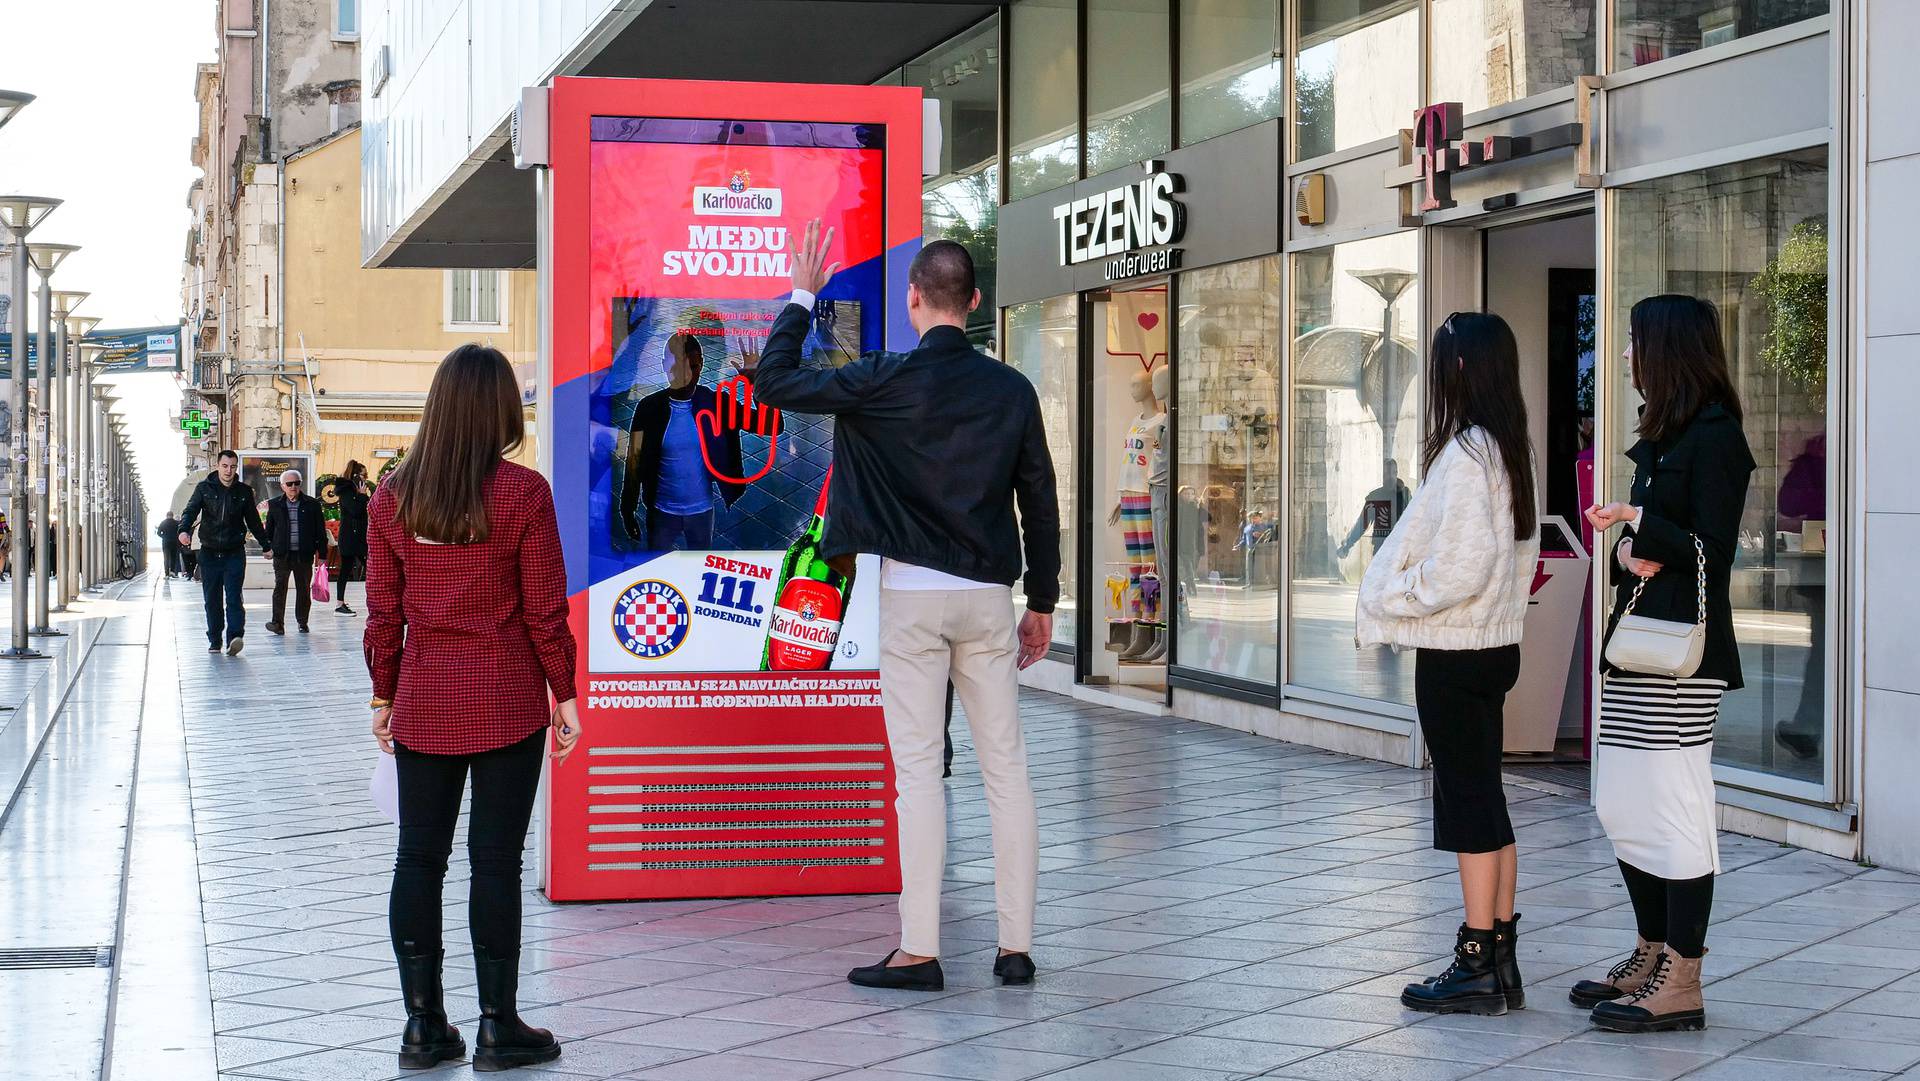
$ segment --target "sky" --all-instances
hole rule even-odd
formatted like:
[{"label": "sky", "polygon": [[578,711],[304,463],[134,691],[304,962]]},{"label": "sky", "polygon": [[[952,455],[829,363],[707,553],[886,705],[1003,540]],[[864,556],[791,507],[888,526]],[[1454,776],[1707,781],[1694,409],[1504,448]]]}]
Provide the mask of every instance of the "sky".
[{"label": "sky", "polygon": [[[0,193],[48,196],[65,200],[32,235],[32,240],[82,246],[52,277],[56,287],[91,293],[75,313],[100,317],[100,328],[151,326],[179,322],[181,269],[189,220],[187,190],[198,174],[189,157],[198,117],[193,96],[195,64],[215,59],[215,11],[212,0],[0,0],[9,47],[0,63],[0,88],[37,96],[0,131]],[[169,418],[179,410],[180,386],[169,373],[118,377],[139,467],[150,500],[166,500],[185,471],[184,444]]]}]

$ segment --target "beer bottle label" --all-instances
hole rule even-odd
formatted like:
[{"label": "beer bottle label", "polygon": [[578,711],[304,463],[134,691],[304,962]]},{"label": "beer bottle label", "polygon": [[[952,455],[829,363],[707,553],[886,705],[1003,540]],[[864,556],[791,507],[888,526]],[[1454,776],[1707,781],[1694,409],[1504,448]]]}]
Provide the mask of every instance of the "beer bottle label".
[{"label": "beer bottle label", "polygon": [[838,590],[827,583],[807,578],[794,578],[787,583],[773,609],[769,625],[768,670],[806,671],[826,669],[836,646],[841,624],[843,598]]}]

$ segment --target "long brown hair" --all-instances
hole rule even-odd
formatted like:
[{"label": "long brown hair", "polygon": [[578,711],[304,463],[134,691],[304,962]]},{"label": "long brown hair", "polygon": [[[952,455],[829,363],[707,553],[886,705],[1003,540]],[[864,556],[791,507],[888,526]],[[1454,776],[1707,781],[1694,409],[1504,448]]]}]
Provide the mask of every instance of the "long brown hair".
[{"label": "long brown hair", "polygon": [[442,543],[480,542],[488,538],[490,524],[484,500],[484,483],[505,455],[516,449],[525,438],[521,389],[505,356],[496,349],[470,342],[453,350],[441,363],[431,383],[417,437],[388,483],[396,490],[396,521],[419,539]]},{"label": "long brown hair", "polygon": [[[1429,424],[1423,446],[1423,471],[1428,470],[1449,444],[1476,426],[1485,431],[1499,452],[1509,481],[1515,539],[1523,541],[1533,538],[1537,530],[1536,495],[1528,420],[1518,375],[1518,346],[1509,325],[1498,315],[1458,311],[1450,316],[1433,338],[1427,381]],[[1472,444],[1462,443],[1469,453],[1480,453]]]},{"label": "long brown hair", "polygon": [[1682,294],[1664,294],[1641,299],[1630,311],[1632,381],[1645,401],[1638,428],[1640,435],[1657,443],[1680,435],[1704,406],[1717,402],[1737,420],[1743,419],[1742,407],[1730,374],[1717,308],[1707,300]]}]

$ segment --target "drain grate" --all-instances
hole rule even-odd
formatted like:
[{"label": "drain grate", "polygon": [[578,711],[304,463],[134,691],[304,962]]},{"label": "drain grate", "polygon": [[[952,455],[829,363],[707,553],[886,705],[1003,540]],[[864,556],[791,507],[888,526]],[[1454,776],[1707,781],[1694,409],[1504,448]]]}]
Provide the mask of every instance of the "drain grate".
[{"label": "drain grate", "polygon": [[0,971],[87,968],[107,968],[112,966],[114,949],[110,946],[85,947],[0,949]]}]

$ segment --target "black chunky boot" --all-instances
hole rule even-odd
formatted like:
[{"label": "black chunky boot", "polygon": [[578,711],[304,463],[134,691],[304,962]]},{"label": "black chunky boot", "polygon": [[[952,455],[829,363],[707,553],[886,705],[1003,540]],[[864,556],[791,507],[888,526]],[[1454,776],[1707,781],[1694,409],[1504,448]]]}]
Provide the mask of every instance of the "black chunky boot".
[{"label": "black chunky boot", "polygon": [[532,1027],[522,1021],[516,1010],[518,956],[495,957],[476,947],[474,959],[481,1016],[472,1062],[474,1072],[492,1072],[552,1061],[561,1055],[560,1045],[548,1030]]},{"label": "black chunky boot", "polygon": [[1486,1015],[1504,1015],[1509,1005],[1495,965],[1495,931],[1470,928],[1464,924],[1460,926],[1453,963],[1439,976],[1429,981],[1406,985],[1401,996],[1402,1005],[1417,1011],[1442,1014],[1463,1012]]},{"label": "black chunky boot", "polygon": [[1521,914],[1516,912],[1511,919],[1503,921],[1496,919],[1494,925],[1494,956],[1496,973],[1509,1010],[1525,1009],[1525,993],[1522,977],[1517,964],[1517,929]]},{"label": "black chunky boot", "polygon": [[403,1069],[426,1069],[445,1061],[459,1060],[465,1056],[466,1048],[458,1030],[448,1022],[443,1003],[442,970],[444,951],[425,953],[413,952],[413,943],[404,943],[405,952],[396,953],[404,1001],[408,1016],[397,1064]]}]

